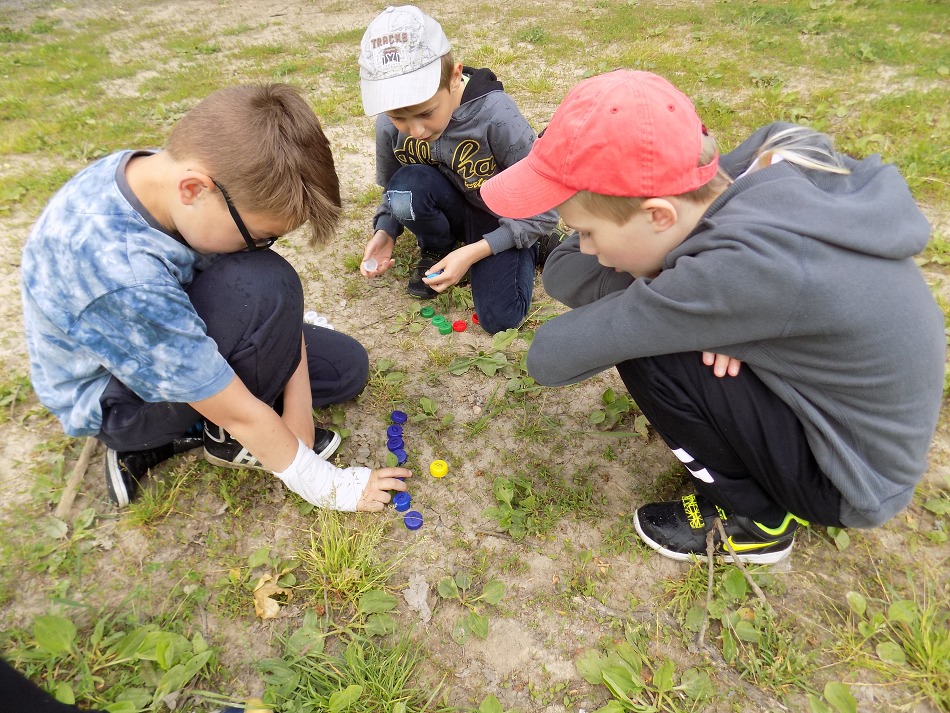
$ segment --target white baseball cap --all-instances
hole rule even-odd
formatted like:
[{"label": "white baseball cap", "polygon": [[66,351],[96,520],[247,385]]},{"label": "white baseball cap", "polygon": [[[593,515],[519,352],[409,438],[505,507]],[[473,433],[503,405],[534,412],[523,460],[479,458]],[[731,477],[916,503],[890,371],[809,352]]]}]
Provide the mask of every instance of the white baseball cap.
[{"label": "white baseball cap", "polygon": [[439,23],[412,5],[388,7],[370,23],[362,39],[359,60],[363,107],[366,114],[371,115],[418,104],[432,98],[438,90],[441,76],[441,57],[451,50],[451,46]]}]

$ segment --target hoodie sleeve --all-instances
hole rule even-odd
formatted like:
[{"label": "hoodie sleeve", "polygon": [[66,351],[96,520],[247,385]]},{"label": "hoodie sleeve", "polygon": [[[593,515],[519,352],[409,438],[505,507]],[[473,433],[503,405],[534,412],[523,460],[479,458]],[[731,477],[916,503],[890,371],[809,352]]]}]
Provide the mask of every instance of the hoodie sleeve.
[{"label": "hoodie sleeve", "polygon": [[574,308],[593,302],[615,291],[626,289],[633,281],[633,277],[627,273],[622,273],[600,265],[595,256],[581,254],[579,247],[579,238],[576,232],[561,243],[548,257],[542,273],[542,282],[548,295],[569,307]]},{"label": "hoodie sleeve", "polygon": [[[488,128],[488,141],[499,173],[527,156],[537,136],[509,95],[499,92],[491,98],[493,103],[491,110],[493,118]],[[517,220],[501,217],[499,228],[484,236],[494,254],[510,248],[528,248],[543,235],[550,233],[558,222],[557,212],[553,209],[532,218]]]},{"label": "hoodie sleeve", "polygon": [[394,147],[398,134],[396,128],[385,114],[380,114],[377,118],[375,127],[376,143],[376,182],[384,189],[382,199],[373,217],[373,231],[384,230],[395,239],[403,232],[403,225],[392,215],[385,191],[389,181],[393,175],[401,166],[394,153]]},{"label": "hoodie sleeve", "polygon": [[[619,278],[609,278],[578,253],[571,255],[571,244],[560,246],[551,257],[558,256],[557,269],[550,274],[545,269],[545,288],[567,270],[569,260],[576,269],[572,277],[576,284],[562,291],[552,286],[559,299],[569,299],[580,306],[538,327],[527,357],[528,373],[541,384],[553,386],[575,383],[629,359],[688,351],[713,351],[744,359],[749,344],[780,335],[799,304],[802,285],[802,271],[785,247],[768,248],[770,236],[763,233],[762,249],[755,251],[732,239],[727,231],[709,230],[691,253],[682,256],[655,278],[638,278],[621,290]],[[782,243],[782,235],[774,234],[775,243]],[[598,300],[596,294],[612,289]]]}]

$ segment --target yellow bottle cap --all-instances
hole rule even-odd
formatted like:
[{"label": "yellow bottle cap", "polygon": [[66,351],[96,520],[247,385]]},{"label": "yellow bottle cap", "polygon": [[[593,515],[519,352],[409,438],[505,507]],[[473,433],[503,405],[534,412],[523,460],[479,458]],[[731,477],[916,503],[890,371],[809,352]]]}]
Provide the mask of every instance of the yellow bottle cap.
[{"label": "yellow bottle cap", "polygon": [[436,460],[431,462],[429,469],[432,476],[436,478],[441,478],[448,474],[448,465],[446,461],[442,460]]}]

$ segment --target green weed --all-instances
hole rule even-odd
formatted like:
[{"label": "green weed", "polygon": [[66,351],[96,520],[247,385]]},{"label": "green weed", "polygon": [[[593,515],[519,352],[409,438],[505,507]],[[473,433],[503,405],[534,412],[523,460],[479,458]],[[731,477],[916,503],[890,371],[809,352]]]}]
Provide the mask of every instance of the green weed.
[{"label": "green weed", "polygon": [[356,612],[361,597],[370,591],[384,589],[392,573],[408,552],[397,553],[391,560],[384,560],[380,549],[385,541],[386,521],[380,517],[349,515],[317,508],[311,515],[314,519],[310,534],[310,546],[298,552],[303,576],[300,587],[314,605],[323,607],[327,611]]},{"label": "green weed", "polygon": [[482,613],[485,605],[497,605],[505,595],[505,584],[494,578],[488,580],[477,591],[473,586],[473,578],[466,572],[460,572],[452,576],[443,577],[438,583],[437,592],[444,599],[457,601],[460,605],[467,609],[468,613],[457,621],[452,630],[452,637],[460,646],[464,645],[471,634],[482,639],[487,638],[489,631],[489,617]]},{"label": "green weed", "polygon": [[416,676],[425,655],[424,649],[406,637],[399,638],[393,643],[380,643],[356,634],[345,634],[335,652],[330,649],[316,617],[310,612],[305,616],[303,625],[283,641],[285,652],[282,657],[261,661],[256,665],[267,685],[263,700],[283,711],[348,711],[352,713],[375,713],[379,711],[391,711],[395,713],[449,713],[452,709],[438,700],[442,685],[433,686],[430,692],[411,683]]}]

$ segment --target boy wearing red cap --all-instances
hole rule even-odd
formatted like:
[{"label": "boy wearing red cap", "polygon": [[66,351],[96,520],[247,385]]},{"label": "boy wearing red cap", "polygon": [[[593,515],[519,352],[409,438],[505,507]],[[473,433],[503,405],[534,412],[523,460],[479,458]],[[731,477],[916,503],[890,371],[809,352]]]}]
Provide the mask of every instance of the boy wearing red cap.
[{"label": "boy wearing red cap", "polygon": [[361,274],[376,277],[392,267],[395,240],[406,228],[415,235],[422,255],[408,279],[408,294],[423,299],[434,298],[470,273],[473,298],[481,327],[492,333],[519,326],[527,315],[532,298],[535,266],[539,261],[538,241],[550,235],[558,220],[554,211],[518,219],[500,218],[486,207],[478,190],[486,180],[526,156],[537,136],[491,70],[466,67],[454,61],[450,44],[438,22],[411,5],[387,8],[369,24],[362,40],[359,62],[363,105],[367,115],[376,115],[377,181],[385,190],[373,220],[374,234],[365,247]]},{"label": "boy wearing red cap", "polygon": [[[541,325],[527,354],[528,373],[545,385],[573,384],[614,365],[644,414],[689,471],[696,491],[680,500],[643,506],[634,513],[638,534],[654,549],[679,561],[706,554],[706,533],[714,530],[718,555],[732,547],[743,561],[774,563],[790,553],[796,529],[807,522],[840,527],[875,527],[906,507],[923,473],[940,406],[945,356],[944,320],[913,258],[927,243],[930,228],[896,169],[874,156],[859,161],[835,152],[828,138],[804,127],[776,123],[760,129],[733,151],[721,157],[689,100],[666,80],[647,72],[617,71],[585,80],[570,91],[528,157],[482,188],[487,206],[502,215],[517,217],[557,207],[563,220],[578,232],[553,252],[543,274],[546,292],[574,309]],[[715,520],[722,522],[728,543],[721,541]]]}]

